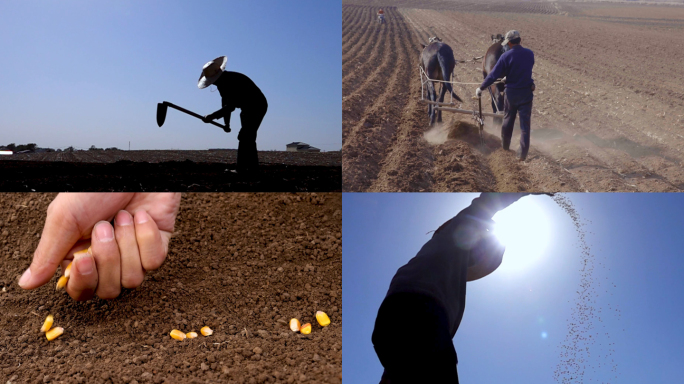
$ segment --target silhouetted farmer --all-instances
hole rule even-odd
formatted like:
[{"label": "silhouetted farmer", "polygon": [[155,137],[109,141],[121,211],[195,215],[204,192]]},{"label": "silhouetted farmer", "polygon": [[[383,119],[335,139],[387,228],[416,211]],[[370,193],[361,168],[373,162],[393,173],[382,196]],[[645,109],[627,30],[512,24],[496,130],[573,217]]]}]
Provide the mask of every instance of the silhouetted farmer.
[{"label": "silhouetted farmer", "polygon": [[381,384],[416,384],[421,383],[440,384],[444,383],[458,384],[457,357],[452,340],[458,329],[464,312],[466,293],[466,282],[479,279],[493,272],[502,262],[504,248],[492,233],[494,214],[510,205],[526,194],[519,193],[484,193],[456,216],[439,227],[414,258],[398,270],[391,282],[387,295],[378,312],[372,337],[372,341],[380,361],[385,369]]},{"label": "silhouetted farmer", "polygon": [[520,147],[518,152],[519,160],[525,160],[529,150],[531,129],[531,117],[533,94],[535,87],[532,77],[532,69],[534,65],[534,54],[530,49],[524,48],[520,45],[521,39],[518,31],[510,30],[506,35],[502,45],[508,45],[509,50],[503,53],[492,70],[476,90],[476,96],[481,97],[482,90],[486,89],[494,83],[499,78],[505,77],[504,110],[504,118],[501,130],[502,144],[504,150],[509,150],[516,114],[520,114],[520,126],[521,130]]},{"label": "silhouetted farmer", "polygon": [[238,173],[244,174],[256,172],[258,168],[258,158],[256,142],[257,131],[267,111],[268,103],[262,92],[250,78],[240,73],[228,71],[224,71],[227,60],[226,56],[222,56],[205,64],[198,85],[201,90],[213,84],[217,87],[222,98],[222,108],[217,111],[206,116],[204,120],[206,122],[224,117],[225,126],[229,127],[231,113],[237,108],[241,109],[240,117],[242,126],[238,135],[239,144],[238,148],[237,165]]}]

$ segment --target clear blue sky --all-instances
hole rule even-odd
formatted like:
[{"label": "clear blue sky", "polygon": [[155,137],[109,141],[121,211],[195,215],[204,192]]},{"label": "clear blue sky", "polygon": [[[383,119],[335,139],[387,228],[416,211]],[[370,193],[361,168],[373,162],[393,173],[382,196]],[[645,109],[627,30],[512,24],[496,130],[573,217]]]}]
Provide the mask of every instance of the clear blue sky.
[{"label": "clear blue sky", "polygon": [[259,130],[257,143],[260,150],[283,149],[288,142],[302,141],[326,150],[339,150],[341,146],[341,7],[340,1],[165,1],[157,0],[135,1],[45,1],[24,0],[0,2],[0,139],[0,144],[34,142],[43,147],[127,147],[130,139],[133,149],[182,149],[237,148],[237,128],[241,127],[238,110],[233,115],[230,134],[175,110],[170,110],[163,128],[156,127],[155,114],[157,102],[168,101],[204,115],[220,109],[220,93],[197,89],[197,81],[206,62],[223,55],[228,57],[227,69],[243,73],[252,78],[268,98],[269,110]]},{"label": "clear blue sky", "polygon": [[[681,359],[684,354],[684,335],[681,331],[684,305],[681,295],[684,290],[684,265],[682,228],[684,224],[684,194],[635,194],[599,193],[593,194],[567,194],[587,224],[586,241],[595,256],[596,264],[593,274],[596,291],[594,308],[602,311],[594,320],[596,342],[587,361],[584,376],[584,383],[672,383],[681,381]],[[462,383],[553,383],[554,370],[560,362],[559,351],[568,332],[568,320],[576,303],[581,274],[579,240],[569,217],[548,196],[527,196],[507,209],[530,199],[545,212],[551,238],[544,253],[533,263],[522,269],[511,268],[516,262],[507,248],[502,266],[490,276],[468,284],[464,317],[454,341],[459,360],[459,374]],[[477,194],[347,194],[343,195],[343,377],[345,383],[378,383],[382,370],[370,341],[376,315],[394,272],[416,254],[432,234],[427,234],[466,207]],[[535,233],[529,233],[524,242],[536,242]],[[405,332],[421,332],[417,326]],[[611,347],[615,350],[606,358]]]}]

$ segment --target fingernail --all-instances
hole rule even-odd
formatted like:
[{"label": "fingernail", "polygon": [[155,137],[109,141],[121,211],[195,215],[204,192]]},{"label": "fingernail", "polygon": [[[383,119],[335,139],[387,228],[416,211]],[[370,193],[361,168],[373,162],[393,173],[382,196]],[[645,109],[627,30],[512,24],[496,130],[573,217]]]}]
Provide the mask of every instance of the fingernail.
[{"label": "fingernail", "polygon": [[89,253],[83,253],[76,257],[74,260],[75,267],[81,275],[88,275],[92,273],[94,268],[94,261],[92,255]]},{"label": "fingernail", "polygon": [[105,222],[101,222],[96,225],[95,230],[98,240],[104,242],[108,242],[113,240],[114,236],[112,227],[109,223]]},{"label": "fingernail", "polygon": [[135,223],[137,224],[141,224],[145,223],[149,220],[149,216],[146,211],[142,210],[135,213]]},{"label": "fingernail", "polygon": [[128,212],[124,211],[120,211],[118,215],[116,216],[115,223],[118,225],[123,226],[132,225],[133,223],[131,215]]},{"label": "fingernail", "polygon": [[22,288],[31,280],[31,276],[32,276],[30,268],[23,273],[18,283]]}]

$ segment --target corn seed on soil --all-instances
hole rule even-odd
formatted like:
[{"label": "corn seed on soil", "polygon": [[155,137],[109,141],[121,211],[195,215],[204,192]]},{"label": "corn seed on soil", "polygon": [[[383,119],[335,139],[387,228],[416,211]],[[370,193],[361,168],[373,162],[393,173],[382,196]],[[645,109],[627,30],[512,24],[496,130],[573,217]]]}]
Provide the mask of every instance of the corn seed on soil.
[{"label": "corn seed on soil", "polygon": [[[27,194],[0,194],[0,383],[37,383],[341,383],[341,195],[336,194],[188,194],[183,196],[169,255],[159,270],[148,273],[142,286],[135,290],[125,290],[118,299],[75,302],[63,292],[54,289],[61,270],[44,287],[26,292],[16,285],[17,278],[29,264],[40,236],[48,205],[55,194]],[[176,341],[168,335],[172,329],[198,332],[205,325],[215,331],[212,336]],[[54,324],[64,328],[64,334],[49,343],[40,329],[48,313],[54,315]],[[294,317],[312,325],[311,335],[300,335],[289,330],[289,320]],[[314,317],[317,310],[325,311],[332,321],[328,327],[320,327]]]}]

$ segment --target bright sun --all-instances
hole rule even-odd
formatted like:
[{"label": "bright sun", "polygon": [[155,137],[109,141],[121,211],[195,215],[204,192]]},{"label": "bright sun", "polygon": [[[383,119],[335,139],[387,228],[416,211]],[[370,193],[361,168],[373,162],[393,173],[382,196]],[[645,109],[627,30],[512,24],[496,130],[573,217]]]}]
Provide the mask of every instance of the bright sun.
[{"label": "bright sun", "polygon": [[505,209],[497,213],[492,219],[496,222],[494,233],[502,244],[506,246],[502,264],[500,269],[507,272],[517,272],[529,268],[544,254],[550,240],[551,231],[549,226],[549,222],[542,208],[535,203],[535,196],[526,196]]}]

